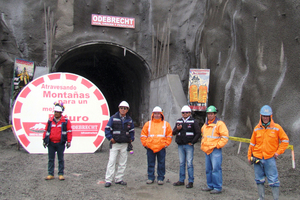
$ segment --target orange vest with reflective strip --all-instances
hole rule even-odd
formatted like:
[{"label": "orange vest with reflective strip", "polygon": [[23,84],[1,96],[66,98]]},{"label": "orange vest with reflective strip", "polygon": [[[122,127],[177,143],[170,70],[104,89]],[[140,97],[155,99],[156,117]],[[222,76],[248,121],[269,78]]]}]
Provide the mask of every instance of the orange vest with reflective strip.
[{"label": "orange vest with reflective strip", "polygon": [[224,122],[220,120],[217,118],[215,118],[214,122],[210,124],[205,123],[202,127],[201,129],[202,135],[201,146],[201,150],[203,150],[208,156],[215,148],[219,149],[222,148],[227,144],[229,137],[228,129],[227,128]]},{"label": "orange vest with reflective strip", "polygon": [[281,154],[285,151],[289,144],[289,139],[282,127],[278,124],[274,123],[274,122],[271,115],[271,120],[270,125],[266,128],[262,125],[261,120],[255,128],[252,134],[248,151],[248,160],[250,159],[252,155],[255,157],[262,159],[262,158],[267,159],[273,157],[275,153]]},{"label": "orange vest with reflective strip", "polygon": [[159,152],[162,149],[170,145],[172,141],[172,129],[169,123],[166,121],[162,119],[153,119],[153,112],[152,115],[152,120],[145,123],[145,124],[142,130],[140,139],[143,146],[149,148],[155,153]]}]

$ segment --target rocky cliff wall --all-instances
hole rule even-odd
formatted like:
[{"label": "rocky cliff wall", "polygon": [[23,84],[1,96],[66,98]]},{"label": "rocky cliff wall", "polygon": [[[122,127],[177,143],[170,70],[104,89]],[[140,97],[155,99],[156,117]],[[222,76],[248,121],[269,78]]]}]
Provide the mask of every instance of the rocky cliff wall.
[{"label": "rocky cliff wall", "polygon": [[229,126],[231,134],[238,136],[250,137],[252,132],[253,126],[256,125],[259,119],[259,110],[263,105],[268,104],[273,108],[273,114],[275,121],[283,126],[290,138],[292,143],[295,144],[300,140],[296,136],[300,129],[299,110],[300,107],[298,102],[300,98],[299,87],[300,83],[298,78],[300,73],[299,62],[300,45],[299,41],[300,31],[300,1],[207,1],[205,14],[205,18],[196,37],[197,59],[197,67],[202,68],[206,67],[211,69],[211,80],[209,102],[216,105],[220,110],[220,114]]},{"label": "rocky cliff wall", "polygon": [[[194,0],[187,1],[179,0],[170,1],[148,0],[115,1],[111,0],[98,1],[90,0],[59,0],[43,1],[29,0],[20,2],[16,0],[0,1],[1,21],[0,33],[1,39],[0,65],[1,103],[1,124],[8,123],[10,82],[12,75],[13,61],[17,57],[35,61],[35,65],[47,65],[47,49],[45,33],[45,8],[49,11],[48,20],[53,16],[53,31],[51,61],[52,65],[61,54],[76,45],[92,41],[104,41],[119,44],[136,52],[148,63],[152,71],[154,70],[152,50],[159,47],[153,46],[153,35],[158,44],[162,45],[167,28],[170,32],[169,42],[165,45],[169,46],[169,57],[168,72],[178,74],[181,78],[184,90],[187,94],[188,68],[211,68],[211,77],[209,99],[209,104],[214,104],[220,109],[219,115],[229,125],[230,135],[250,137],[252,129],[258,121],[260,107],[265,104],[272,105],[275,121],[281,124],[295,143],[300,140],[295,136],[300,128],[298,99],[299,100],[299,64],[300,5],[299,1],[255,1],[245,0],[241,1],[217,0],[204,1]],[[97,14],[132,17],[136,18],[136,29],[128,29],[90,26],[90,20],[91,14]]]}]

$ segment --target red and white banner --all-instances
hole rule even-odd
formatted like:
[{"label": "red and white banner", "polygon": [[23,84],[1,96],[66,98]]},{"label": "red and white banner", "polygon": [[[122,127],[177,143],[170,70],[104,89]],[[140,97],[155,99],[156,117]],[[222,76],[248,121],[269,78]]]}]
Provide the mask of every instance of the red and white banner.
[{"label": "red and white banner", "polygon": [[19,141],[26,150],[30,153],[47,153],[47,150],[43,146],[42,136],[49,117],[53,115],[54,102],[63,102],[65,109],[63,113],[72,123],[73,137],[70,148],[65,151],[67,153],[94,153],[101,145],[105,138],[104,130],[109,118],[109,108],[105,98],[99,89],[90,81],[78,75],[69,73],[52,73],[40,77],[27,84],[16,99],[12,112],[12,121],[14,131]]},{"label": "red and white banner", "polygon": [[135,18],[131,18],[115,16],[102,15],[92,14],[91,17],[91,25],[104,26],[114,27],[127,28],[135,28]]}]

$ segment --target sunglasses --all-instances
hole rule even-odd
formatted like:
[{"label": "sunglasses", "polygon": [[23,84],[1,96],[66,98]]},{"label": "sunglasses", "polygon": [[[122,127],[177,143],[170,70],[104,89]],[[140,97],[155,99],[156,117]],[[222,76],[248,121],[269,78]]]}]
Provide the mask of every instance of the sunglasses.
[{"label": "sunglasses", "polygon": [[187,114],[191,112],[189,112],[182,112],[182,114]]},{"label": "sunglasses", "polygon": [[119,107],[119,109],[122,109],[127,110],[129,108],[125,107]]}]

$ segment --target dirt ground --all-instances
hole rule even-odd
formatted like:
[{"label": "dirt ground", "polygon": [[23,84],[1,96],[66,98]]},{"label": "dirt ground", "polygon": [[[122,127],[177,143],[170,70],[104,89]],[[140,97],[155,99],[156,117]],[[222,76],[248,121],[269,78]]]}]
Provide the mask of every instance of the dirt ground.
[{"label": "dirt ground", "polygon": [[[186,190],[185,186],[174,187],[172,183],[178,181],[179,163],[177,145],[173,139],[172,144],[167,148],[166,165],[166,177],[164,185],[159,186],[155,183],[151,185],[146,185],[147,175],[147,170],[146,151],[142,146],[139,139],[141,129],[136,127],[136,141],[133,143],[134,147],[134,154],[128,156],[128,162],[124,179],[129,185],[123,186],[112,184],[111,188],[105,188],[104,184],[105,172],[109,154],[108,140],[103,143],[102,149],[92,154],[65,154],[65,181],[59,181],[56,175],[55,180],[47,181],[44,180],[47,174],[47,155],[28,154],[22,147],[17,151],[17,143],[10,129],[0,132],[0,199],[24,199],[28,200],[35,199],[121,199],[125,200],[130,199],[185,199],[189,200],[196,199],[204,200],[209,199],[222,199],[226,200],[239,199],[258,199],[256,187],[254,180],[254,173],[253,166],[248,165],[246,156],[248,144],[242,144],[241,153],[237,154],[238,146],[238,142],[230,141],[223,150],[223,194],[212,195],[199,189],[206,184],[205,171],[205,155],[200,149],[199,143],[195,144],[194,163],[194,169],[195,177],[194,188]],[[286,199],[293,200],[300,199],[300,163],[299,150],[295,149],[296,165],[296,169],[292,169],[291,154],[291,150],[287,150],[280,158],[277,162],[281,184],[280,193],[280,199]],[[266,185],[266,199],[273,199],[270,187]],[[57,174],[57,160],[56,158],[55,174]]]}]

